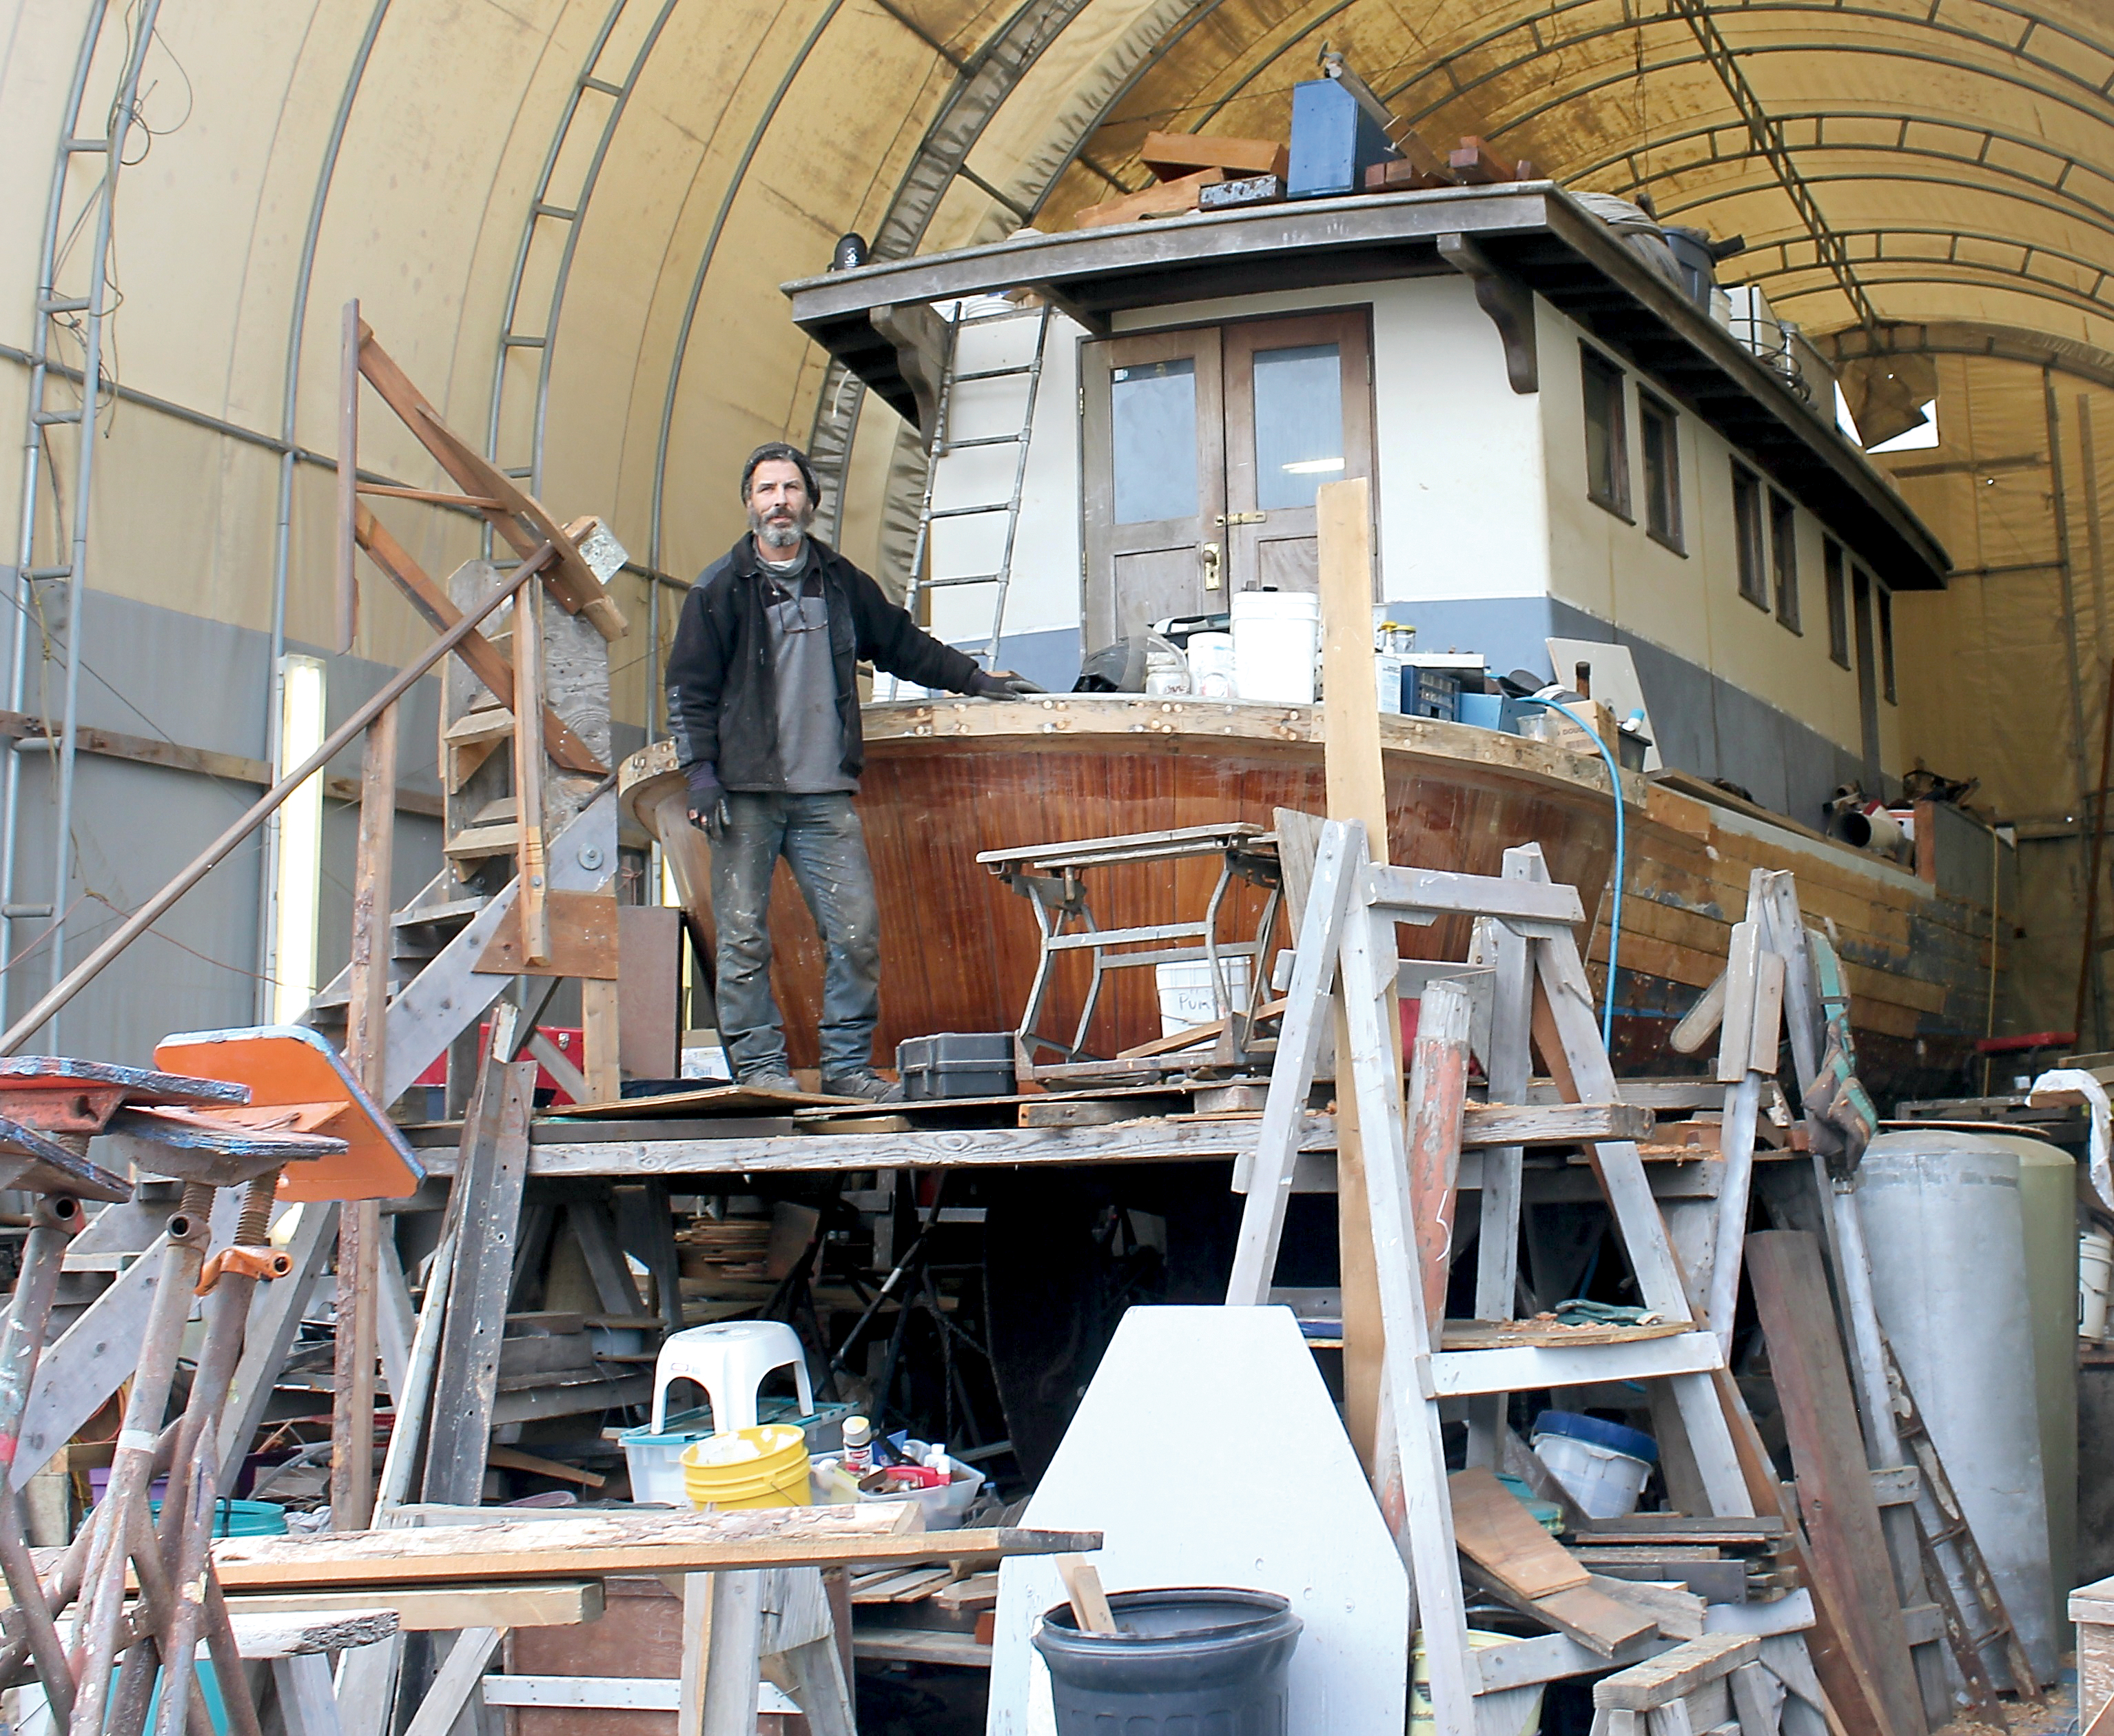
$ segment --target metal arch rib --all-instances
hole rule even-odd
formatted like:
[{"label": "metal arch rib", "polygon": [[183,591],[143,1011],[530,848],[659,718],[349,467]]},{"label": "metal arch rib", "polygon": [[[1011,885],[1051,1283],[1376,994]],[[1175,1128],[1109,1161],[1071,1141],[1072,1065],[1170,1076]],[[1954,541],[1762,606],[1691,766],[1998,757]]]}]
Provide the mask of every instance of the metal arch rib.
[{"label": "metal arch rib", "polygon": [[[80,109],[108,15],[107,0],[93,0],[86,20],[56,148],[32,314],[35,360],[27,406],[17,603],[10,685],[11,704],[18,710],[27,673],[29,598],[37,520],[39,461],[47,421],[42,392],[50,377],[48,323],[62,310],[83,314],[82,400],[75,424],[76,452],[65,562],[56,572],[67,584],[63,725],[57,767],[57,791],[48,939],[53,983],[63,978],[68,891],[73,865],[72,829],[88,547],[105,327],[111,315],[109,268],[116,198],[146,54],[154,37],[161,0],[144,0],[126,22],[131,35],[107,112],[107,125],[100,142],[80,135]],[[95,218],[88,259],[86,294],[61,307],[56,283],[67,173],[73,156],[98,150],[103,157],[103,173],[92,199]],[[11,758],[7,772],[0,872],[0,957],[12,955],[12,920],[4,914],[13,904],[22,769]],[[48,1026],[56,1047],[58,1027],[55,1015]]]},{"label": "metal arch rib", "polygon": [[[873,241],[875,258],[900,258],[915,251],[947,190],[964,170],[968,155],[1003,104],[1043,53],[1083,11],[1091,0],[1027,0],[959,68],[957,76],[899,183]],[[864,400],[864,387],[834,357],[825,369],[807,450],[824,485],[826,505],[818,515],[818,530],[826,540],[835,539],[840,522],[844,473]],[[1024,208],[1014,207],[1023,222],[1031,213]]]}]

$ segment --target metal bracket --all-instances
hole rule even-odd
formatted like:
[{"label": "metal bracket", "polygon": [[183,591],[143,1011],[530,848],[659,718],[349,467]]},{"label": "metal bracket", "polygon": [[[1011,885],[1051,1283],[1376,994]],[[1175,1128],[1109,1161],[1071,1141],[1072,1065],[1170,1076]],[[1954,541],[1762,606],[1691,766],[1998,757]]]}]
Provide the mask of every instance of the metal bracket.
[{"label": "metal bracket", "polygon": [[1533,395],[1539,391],[1538,355],[1533,292],[1517,280],[1498,268],[1471,237],[1457,231],[1439,235],[1436,247],[1441,257],[1471,280],[1477,304],[1496,327],[1504,349],[1509,383],[1516,394]]}]

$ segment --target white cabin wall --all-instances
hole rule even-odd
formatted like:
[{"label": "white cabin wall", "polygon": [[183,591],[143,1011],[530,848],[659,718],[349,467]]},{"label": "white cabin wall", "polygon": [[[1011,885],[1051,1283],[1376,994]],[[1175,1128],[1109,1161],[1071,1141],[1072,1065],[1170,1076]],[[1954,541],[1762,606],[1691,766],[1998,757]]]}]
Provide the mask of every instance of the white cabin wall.
[{"label": "white cabin wall", "polygon": [[[1669,763],[1710,763],[1771,800],[1765,766],[1741,760],[1749,731],[1745,722],[1722,713],[1727,689],[1772,710],[1837,753],[1846,777],[1863,751],[1857,675],[1829,657],[1823,551],[1827,528],[1794,497],[1802,630],[1795,634],[1739,593],[1730,444],[1676,396],[1604,345],[1593,346],[1625,372],[1627,441],[1634,524],[1587,497],[1581,327],[1547,304],[1537,302],[1541,419],[1549,480],[1551,596],[1556,601],[1716,679],[1708,701],[1700,689],[1676,696],[1650,694],[1663,735],[1678,729]],[[1645,530],[1639,389],[1640,385],[1677,410],[1684,552],[1676,552]],[[1897,776],[1903,763],[1898,708],[1882,699],[1879,708],[1883,768]],[[1828,775],[1815,763],[1788,799],[1810,822],[1813,782]]]},{"label": "white cabin wall", "polygon": [[1548,520],[1547,452],[1536,397],[1513,393],[1507,383],[1503,346],[1494,327],[1476,303],[1469,280],[1451,273],[1376,286],[1373,292],[1376,467],[1382,503],[1380,544],[1384,598],[1409,603],[1413,621],[1421,603],[1541,598],[1549,589],[1552,528]]}]

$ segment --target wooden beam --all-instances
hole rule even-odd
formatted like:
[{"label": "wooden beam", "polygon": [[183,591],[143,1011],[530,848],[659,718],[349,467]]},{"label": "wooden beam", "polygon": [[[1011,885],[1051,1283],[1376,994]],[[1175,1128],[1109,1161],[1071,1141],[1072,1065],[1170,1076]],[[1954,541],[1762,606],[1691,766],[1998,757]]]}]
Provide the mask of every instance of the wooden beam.
[{"label": "wooden beam", "polygon": [[[390,882],[394,857],[394,803],[401,702],[385,708],[369,727],[364,745],[361,809],[355,866],[346,1049],[348,1062],[364,1088],[378,1098],[382,1093],[393,905]],[[336,1292],[336,1389],[332,1410],[332,1506],[335,1527],[361,1530],[369,1523],[373,1511],[374,1405],[377,1364],[379,1239],[382,1232],[378,1200],[349,1202],[340,1213]]]},{"label": "wooden beam", "polygon": [[1283,181],[1288,171],[1288,147],[1277,140],[1156,131],[1147,134],[1139,154],[1146,167],[1164,182],[1180,179],[1202,169],[1218,168],[1229,179],[1272,175]]},{"label": "wooden beam", "polygon": [[[359,371],[517,554],[526,557],[546,540],[556,550],[556,561],[545,583],[570,613],[584,613],[607,640],[622,637],[628,630],[625,617],[563,529],[542,506],[455,433],[363,324],[359,332]],[[481,504],[488,499],[501,503],[497,510]]]},{"label": "wooden beam", "polygon": [[1746,1244],[1750,1284],[1767,1342],[1819,1583],[1846,1626],[1839,1638],[1855,1653],[1878,1691],[1873,1706],[1882,1736],[1918,1736],[1924,1727],[1923,1711],[1851,1391],[1817,1239],[1805,1232],[1771,1231],[1751,1235]]},{"label": "wooden beam", "polygon": [[[378,519],[362,507],[355,515],[355,532],[359,545],[403,592],[415,610],[437,630],[444,630],[461,619],[462,612]],[[457,653],[484,686],[510,709],[515,701],[515,677],[511,662],[480,632],[474,632],[461,644]],[[543,710],[545,741],[551,757],[570,770],[594,776],[605,775],[607,769],[547,704]]]},{"label": "wooden beam", "polygon": [[[598,1619],[604,1608],[604,1584],[598,1579],[532,1582],[491,1586],[443,1586],[391,1588],[387,1597],[402,1631],[455,1631],[474,1626],[524,1627],[578,1624]],[[238,1594],[227,1599],[231,1616],[361,1610],[374,1606],[373,1592],[316,1590]]]},{"label": "wooden beam", "polygon": [[1095,1552],[1103,1546],[1100,1532],[999,1528],[928,1533],[896,1531],[913,1517],[901,1503],[878,1503],[857,1508],[794,1508],[686,1514],[611,1514],[564,1519],[220,1541],[213,1546],[216,1573],[228,1592],[390,1586],[415,1589],[442,1585],[741,1570],[773,1566],[878,1565],[972,1557]]},{"label": "wooden beam", "polygon": [[[1316,502],[1323,649],[1323,696],[1327,818],[1362,821],[1374,861],[1387,860],[1389,831],[1371,639],[1373,587],[1369,484],[1363,479],[1320,485]],[[1338,1115],[1338,1232],[1343,1291],[1346,1425],[1361,1460],[1373,1474],[1382,1372],[1383,1329],[1365,1175],[1364,1147],[1354,1096],[1339,1093]],[[1401,1071],[1400,1026],[1393,986],[1384,992],[1384,1020],[1393,1037],[1395,1075]],[[1347,1057],[1352,1049],[1340,996],[1335,1014],[1336,1053]]]},{"label": "wooden beam", "polygon": [[[162,767],[259,787],[269,787],[276,780],[269,766],[263,760],[94,727],[80,726],[76,731],[76,752]],[[0,740],[57,742],[60,733],[32,714],[0,710]],[[440,797],[399,790],[396,797],[397,811],[432,818],[441,817],[443,806]],[[354,804],[361,799],[359,780],[338,776],[326,778],[327,799]]]},{"label": "wooden beam", "polygon": [[1179,215],[1194,208],[1202,187],[1218,183],[1228,178],[1222,168],[1205,168],[1178,179],[1158,182],[1138,192],[1082,208],[1074,214],[1074,227],[1081,228],[1119,225],[1154,217]]},{"label": "wooden beam", "polygon": [[[517,869],[520,886],[512,914],[517,922],[524,963],[532,969],[550,964],[552,949],[548,877],[543,822],[545,751],[540,735],[525,729],[512,732],[514,787],[518,834]],[[517,598],[515,617],[515,712],[517,717],[540,716],[544,708],[544,657],[539,601],[533,588]]]}]

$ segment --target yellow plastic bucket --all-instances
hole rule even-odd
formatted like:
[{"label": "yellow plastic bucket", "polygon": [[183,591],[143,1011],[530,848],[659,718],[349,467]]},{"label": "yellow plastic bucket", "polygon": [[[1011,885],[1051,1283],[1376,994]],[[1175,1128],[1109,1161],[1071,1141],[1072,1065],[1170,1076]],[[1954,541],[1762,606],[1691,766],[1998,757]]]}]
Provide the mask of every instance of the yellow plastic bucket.
[{"label": "yellow plastic bucket", "polygon": [[809,1469],[806,1438],[800,1427],[779,1423],[709,1436],[690,1445],[680,1455],[685,1494],[695,1508],[725,1509],[808,1505]]},{"label": "yellow plastic bucket", "polygon": [[[1543,1685],[1537,1683],[1480,1697],[1477,1706],[1491,1709],[1491,1722],[1480,1727],[1532,1736],[1540,1729],[1543,1698]],[[1411,1736],[1434,1736],[1435,1717],[1429,1692],[1429,1676],[1424,1633],[1420,1628],[1414,1635],[1410,1726]],[[1512,1636],[1471,1628],[1467,1634],[1471,1651],[1510,1642]]]}]

